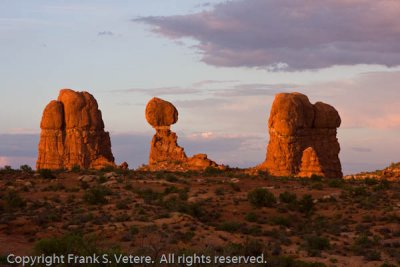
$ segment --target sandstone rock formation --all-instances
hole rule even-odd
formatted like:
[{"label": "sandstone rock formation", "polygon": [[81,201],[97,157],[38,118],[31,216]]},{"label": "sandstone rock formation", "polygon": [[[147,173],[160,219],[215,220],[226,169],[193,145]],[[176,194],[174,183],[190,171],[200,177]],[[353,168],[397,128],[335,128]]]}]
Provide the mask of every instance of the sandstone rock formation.
[{"label": "sandstone rock formation", "polygon": [[176,170],[181,171],[191,169],[204,169],[210,166],[215,167],[219,166],[214,162],[206,157],[208,156],[204,154],[193,155],[195,156],[188,158],[183,148],[178,145],[177,140],[177,135],[169,129],[171,125],[177,122],[178,118],[178,112],[174,105],[167,101],[154,97],[147,103],[145,114],[147,122],[156,130],[156,134],[152,137],[149,160],[149,166],[150,170]]},{"label": "sandstone rock formation", "polygon": [[358,180],[367,179],[375,179],[379,180],[396,181],[400,181],[400,162],[396,163],[393,163],[389,166],[382,170],[376,170],[372,172],[363,172],[356,174],[347,175],[343,178],[345,179],[360,179]]},{"label": "sandstone rock formation", "polygon": [[257,168],[268,170],[272,175],[281,176],[308,176],[315,174],[327,177],[339,178],[342,177],[341,164],[338,156],[340,148],[336,135],[341,122],[340,116],[333,106],[320,102],[313,105],[309,102],[308,96],[298,93],[282,93],[276,95],[272,107],[268,124],[269,127],[270,139],[267,149],[266,161]]},{"label": "sandstone rock formation", "polygon": [[93,96],[86,92],[78,92],[68,89],[62,89],[59,94],[58,101],[54,100],[49,103],[44,110],[41,122],[41,131],[39,145],[39,150],[36,169],[70,169],[75,166],[79,166],[86,169],[89,168],[99,169],[108,165],[115,166],[114,159],[111,149],[111,144],[108,132],[104,132],[104,125],[101,114],[97,102]]}]

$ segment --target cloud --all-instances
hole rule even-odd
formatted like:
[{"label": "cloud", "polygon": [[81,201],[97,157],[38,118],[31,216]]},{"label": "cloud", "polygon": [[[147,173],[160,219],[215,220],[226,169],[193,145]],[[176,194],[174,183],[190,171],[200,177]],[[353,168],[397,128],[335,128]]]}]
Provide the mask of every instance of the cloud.
[{"label": "cloud", "polygon": [[202,56],[202,61],[208,64],[216,66],[241,67],[265,67],[269,69],[301,70],[326,68],[336,65],[377,64],[388,66],[396,66],[400,64],[400,11],[400,2],[393,0],[329,0],[325,1],[313,0],[238,0],[216,4],[213,9],[192,14],[168,16],[152,16],[136,18],[132,21],[150,25],[155,33],[174,40],[188,38],[198,41],[195,47]]},{"label": "cloud", "polygon": [[97,35],[100,36],[114,36],[115,34],[111,31],[101,31],[100,33],[99,31]]}]

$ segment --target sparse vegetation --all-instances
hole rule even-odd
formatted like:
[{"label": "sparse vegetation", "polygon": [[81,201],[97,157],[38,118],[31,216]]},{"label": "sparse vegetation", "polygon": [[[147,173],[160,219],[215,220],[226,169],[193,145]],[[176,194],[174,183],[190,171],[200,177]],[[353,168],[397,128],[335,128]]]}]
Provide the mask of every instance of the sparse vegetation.
[{"label": "sparse vegetation", "polygon": [[269,191],[267,189],[261,188],[257,188],[252,191],[248,193],[248,199],[251,204],[255,207],[271,207],[275,205],[276,203],[276,199],[274,195]]},{"label": "sparse vegetation", "polygon": [[[5,189],[0,197],[0,224],[9,225],[0,234],[24,234],[31,243],[36,239],[31,234],[32,225],[40,235],[51,236],[55,230],[62,233],[74,232],[77,237],[69,241],[63,236],[39,242],[34,246],[40,250],[55,251],[60,241],[61,250],[65,250],[65,243],[77,244],[79,251],[79,242],[102,251],[99,241],[90,243],[90,234],[101,232],[108,244],[103,247],[110,247],[114,243],[133,248],[133,252],[142,255],[160,255],[163,251],[172,252],[188,246],[190,253],[201,252],[210,255],[258,255],[263,252],[270,266],[326,266],[318,261],[324,259],[328,266],[342,266],[347,259],[357,255],[357,264],[361,266],[367,261],[377,261],[377,266],[395,266],[400,260],[398,245],[394,242],[400,235],[392,226],[400,223],[396,204],[400,199],[398,183],[379,180],[301,179],[290,177],[277,178],[245,175],[234,169],[211,175],[200,172],[148,172],[131,170],[119,175],[116,183],[105,186],[100,184],[111,180],[105,178],[103,171],[83,170],[76,172],[51,171],[58,180],[39,179],[33,178],[34,174],[20,168],[0,175],[0,186]],[[82,173],[102,178],[82,182],[77,179]],[[314,262],[305,262],[302,257],[315,257]],[[285,257],[289,253],[295,257]]]},{"label": "sparse vegetation", "polygon": [[16,210],[17,209],[22,208],[26,206],[26,201],[16,192],[17,191],[11,190],[7,192],[3,198],[4,200],[4,206],[5,210],[10,211]]},{"label": "sparse vegetation", "polygon": [[100,205],[105,204],[108,202],[106,196],[108,196],[112,194],[111,190],[109,188],[102,186],[96,186],[98,187],[91,188],[85,191],[83,198],[88,204],[95,205]]},{"label": "sparse vegetation", "polygon": [[51,170],[49,169],[41,169],[39,170],[38,171],[38,172],[42,178],[47,179],[54,179],[55,177]]}]

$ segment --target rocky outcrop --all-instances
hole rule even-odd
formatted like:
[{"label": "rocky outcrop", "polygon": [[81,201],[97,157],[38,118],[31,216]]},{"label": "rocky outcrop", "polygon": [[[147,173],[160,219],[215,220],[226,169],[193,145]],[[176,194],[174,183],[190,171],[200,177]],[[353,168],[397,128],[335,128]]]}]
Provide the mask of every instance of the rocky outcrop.
[{"label": "rocky outcrop", "polygon": [[270,140],[267,149],[267,153],[265,162],[258,166],[258,169],[267,170],[273,175],[280,176],[309,176],[313,174],[329,177],[338,178],[342,177],[341,164],[338,156],[340,148],[336,134],[341,122],[340,116],[334,107],[321,102],[315,104],[311,104],[307,96],[299,93],[282,93],[276,95],[272,107],[268,124],[269,128]]},{"label": "rocky outcrop", "polygon": [[371,172],[363,172],[356,174],[347,175],[343,178],[345,179],[357,179],[361,180],[366,179],[374,179],[381,180],[396,181],[400,181],[400,162],[396,163],[393,163],[388,167],[382,170],[378,170]]},{"label": "rocky outcrop", "polygon": [[167,101],[155,97],[150,100],[146,106],[145,116],[148,122],[156,131],[151,142],[149,161],[149,170],[161,170],[182,171],[196,169],[204,169],[210,166],[215,167],[219,167],[216,163],[209,159],[206,154],[198,154],[188,158],[183,148],[178,145],[177,140],[177,134],[170,130],[170,126],[178,121],[178,112],[174,105]]},{"label": "rocky outcrop", "polygon": [[309,147],[303,151],[303,153],[301,161],[300,171],[298,175],[298,176],[303,177],[310,177],[313,175],[324,176],[324,173],[321,167],[320,161],[318,156],[316,152],[313,147]]},{"label": "rocky outcrop", "polygon": [[111,149],[111,144],[108,132],[105,132],[101,112],[98,108],[97,102],[93,96],[86,92],[78,92],[68,89],[62,89],[59,94],[58,100],[51,101],[44,109],[41,124],[41,131],[39,145],[39,150],[36,169],[70,169],[75,166],[87,169],[89,168],[98,169],[110,165],[115,166],[114,159]]}]

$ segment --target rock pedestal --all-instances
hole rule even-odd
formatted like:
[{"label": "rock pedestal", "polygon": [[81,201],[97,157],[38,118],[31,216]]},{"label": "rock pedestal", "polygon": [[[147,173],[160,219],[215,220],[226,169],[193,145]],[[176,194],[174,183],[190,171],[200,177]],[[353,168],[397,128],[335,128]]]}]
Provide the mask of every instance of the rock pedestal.
[{"label": "rock pedestal", "polygon": [[68,89],[62,89],[59,94],[58,100],[53,100],[45,107],[41,122],[41,131],[39,145],[39,151],[36,166],[37,169],[70,169],[75,166],[86,169],[90,168],[97,169],[110,165],[115,166],[114,159],[111,149],[111,145],[109,133],[104,131],[104,124],[102,118],[101,112],[98,108],[97,102],[93,96],[86,92],[78,92]]},{"label": "rock pedestal", "polygon": [[270,140],[267,149],[266,161],[257,167],[260,169],[267,170],[273,175],[278,176],[310,176],[314,174],[326,177],[341,178],[342,174],[340,161],[338,156],[340,148],[336,134],[341,122],[340,116],[334,107],[321,102],[312,105],[306,95],[298,93],[282,93],[276,95],[272,107],[268,124],[269,128]]}]

